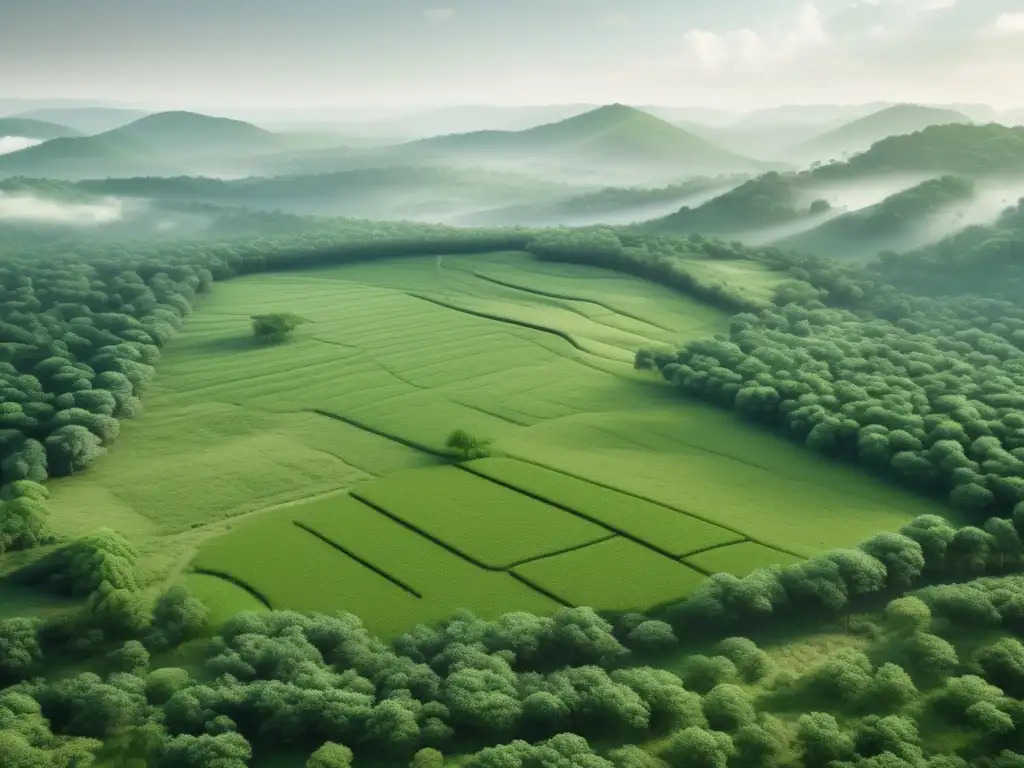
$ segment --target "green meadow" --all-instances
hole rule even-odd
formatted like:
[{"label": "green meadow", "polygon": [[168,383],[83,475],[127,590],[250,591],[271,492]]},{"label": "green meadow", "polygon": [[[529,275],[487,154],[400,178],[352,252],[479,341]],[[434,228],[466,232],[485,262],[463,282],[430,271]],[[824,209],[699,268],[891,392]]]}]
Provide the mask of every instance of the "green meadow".
[{"label": "green meadow", "polygon": [[[310,271],[259,275],[218,284],[166,349],[143,416],[123,424],[119,441],[85,473],[52,482],[52,526],[61,534],[83,534],[105,524],[121,531],[141,548],[145,570],[166,580],[183,575],[219,617],[256,606],[360,613],[386,634],[442,618],[461,606],[492,616],[507,610],[549,611],[564,603],[625,611],[683,597],[708,572],[740,573],[861,541],[940,507],[911,493],[821,457],[701,403],[682,399],[661,378],[632,370],[633,353],[642,345],[678,343],[725,330],[726,314],[665,288],[603,269],[536,262],[521,252],[480,256],[413,257]],[[285,345],[263,346],[252,341],[250,315],[290,311],[309,319]],[[443,455],[445,438],[456,427],[491,438],[496,457],[455,467]]]}]

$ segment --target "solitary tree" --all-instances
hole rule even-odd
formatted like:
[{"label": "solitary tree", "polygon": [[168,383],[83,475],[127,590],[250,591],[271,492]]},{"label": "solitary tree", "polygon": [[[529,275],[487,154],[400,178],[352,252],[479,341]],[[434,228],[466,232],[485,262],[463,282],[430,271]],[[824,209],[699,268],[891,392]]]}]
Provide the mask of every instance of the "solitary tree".
[{"label": "solitary tree", "polygon": [[300,316],[290,313],[274,313],[270,314],[255,315],[251,317],[254,335],[260,340],[272,343],[279,343],[285,341],[298,326],[311,321]]},{"label": "solitary tree", "polygon": [[485,457],[490,454],[491,439],[475,436],[462,429],[455,429],[448,437],[446,441],[446,447],[462,456],[465,460]]}]

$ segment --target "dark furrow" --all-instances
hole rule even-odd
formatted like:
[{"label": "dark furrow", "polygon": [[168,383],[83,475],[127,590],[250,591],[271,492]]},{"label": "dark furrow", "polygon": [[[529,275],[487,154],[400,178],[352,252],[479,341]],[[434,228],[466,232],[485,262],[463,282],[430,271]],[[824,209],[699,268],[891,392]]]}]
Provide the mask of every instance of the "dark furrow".
[{"label": "dark furrow", "polygon": [[[709,546],[697,549],[678,556],[680,560],[717,549],[745,542],[756,543],[746,538],[742,539]],[[685,563],[691,567],[695,567],[688,563]],[[772,549],[776,549],[775,547],[771,547]]]},{"label": "dark furrow", "polygon": [[617,533],[611,533],[603,537],[543,554],[531,557],[509,564],[507,568],[512,569],[521,565],[583,549],[609,540],[618,537]]},{"label": "dark furrow", "polygon": [[449,400],[453,403],[502,420],[515,425],[526,427],[532,426],[532,423],[523,421],[491,411],[487,409],[466,403],[460,400]]},{"label": "dark furrow", "polygon": [[339,421],[400,444],[406,447],[448,460],[452,457],[448,454],[420,443],[397,436],[367,425],[352,418],[315,408],[305,409],[304,410]]},{"label": "dark furrow", "polygon": [[327,537],[301,521],[293,520],[293,524],[365,567],[416,598],[423,599],[423,595],[416,590],[372,563],[360,557],[345,547]]},{"label": "dark furrow", "polygon": [[447,309],[494,321],[516,326],[553,335],[562,339],[578,350],[587,354],[593,354],[581,346],[570,334],[554,328],[508,318],[462,307],[451,304],[419,294],[409,293],[411,297],[437,305]]},{"label": "dark furrow", "polygon": [[[536,461],[516,455],[509,454],[508,457],[526,463],[604,488],[669,509],[705,522],[736,534],[742,538],[789,555],[805,560],[807,556],[761,540],[751,537],[742,531],[701,515],[655,499],[563,470],[554,468]],[[458,465],[462,468],[472,472],[469,468]]]},{"label": "dark furrow", "polygon": [[670,333],[678,334],[679,330],[666,327],[636,315],[626,312],[594,299],[586,299],[523,286],[485,275],[474,270],[472,275],[483,280],[508,288],[545,297],[591,304],[615,314],[635,320]]},{"label": "dark furrow", "polygon": [[461,464],[456,464],[455,466],[476,476],[489,481],[507,489],[561,510],[604,528],[619,536],[630,540],[646,548],[675,562],[679,562],[677,556],[652,543],[643,540],[625,530],[542,495],[526,490],[476,471],[468,466]]},{"label": "dark furrow", "polygon": [[225,572],[204,568],[192,568],[193,573],[211,576],[222,579],[240,588],[252,596],[256,599],[269,610],[274,610],[269,600],[257,590],[245,582]]},{"label": "dark furrow", "polygon": [[538,585],[515,571],[508,571],[509,575],[522,583],[534,591],[543,595],[565,607],[575,607],[573,604],[563,599],[546,589]]},{"label": "dark furrow", "polygon": [[489,566],[469,555],[437,538],[432,534],[421,528],[400,518],[388,510],[363,496],[356,490],[351,490],[348,495],[415,533],[475,566],[483,570],[494,572],[505,572],[505,568]]}]

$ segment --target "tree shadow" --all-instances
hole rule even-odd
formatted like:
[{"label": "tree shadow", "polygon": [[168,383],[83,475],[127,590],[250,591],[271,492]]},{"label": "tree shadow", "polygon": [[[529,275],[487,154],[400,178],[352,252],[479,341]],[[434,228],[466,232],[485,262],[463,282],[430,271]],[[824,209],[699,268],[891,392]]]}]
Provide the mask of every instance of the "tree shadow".
[{"label": "tree shadow", "polygon": [[247,336],[237,336],[206,339],[192,341],[192,349],[206,353],[238,353],[266,349],[277,345],[267,343],[258,339],[253,335]]}]

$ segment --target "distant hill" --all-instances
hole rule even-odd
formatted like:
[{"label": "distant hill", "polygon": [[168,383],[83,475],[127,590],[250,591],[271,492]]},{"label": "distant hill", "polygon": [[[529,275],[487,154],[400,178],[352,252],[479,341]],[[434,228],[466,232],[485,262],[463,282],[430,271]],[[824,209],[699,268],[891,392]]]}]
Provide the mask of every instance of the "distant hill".
[{"label": "distant hill", "polygon": [[245,155],[282,146],[284,139],[278,135],[240,121],[186,112],[166,112],[147,116],[121,127],[92,136],[59,138],[0,157],[0,175],[21,175],[72,179],[94,177],[143,175],[172,175],[187,170],[189,161],[215,157],[218,162],[224,154]]},{"label": "distant hill", "polygon": [[45,141],[56,138],[82,136],[80,132],[70,127],[35,119],[12,117],[8,118],[0,118],[0,137],[20,137]]},{"label": "distant hill", "polygon": [[398,218],[432,218],[439,221],[490,207],[564,198],[579,193],[579,189],[568,185],[552,184],[521,175],[469,169],[414,167],[391,167],[360,169],[324,174],[229,180],[195,177],[146,177],[79,181],[77,188],[98,195],[209,203],[301,214]]},{"label": "distant hill", "polygon": [[1019,304],[1024,303],[1024,261],[1020,257],[1024,250],[1024,196],[1014,205],[1006,208],[993,224],[970,226],[938,242],[902,253],[885,253],[874,267],[884,280],[908,292],[935,296],[973,294],[1002,298]]},{"label": "distant hill", "polygon": [[404,145],[404,150],[418,154],[485,156],[551,161],[596,163],[603,167],[620,166],[649,169],[654,168],[675,174],[686,173],[696,174],[751,171],[762,166],[758,162],[723,149],[648,113],[620,104],[612,104],[560,121],[517,132],[484,131],[436,137]]},{"label": "distant hill", "polygon": [[0,176],[26,176],[71,179],[115,173],[119,170],[139,168],[145,164],[148,156],[146,148],[121,137],[112,137],[107,134],[77,138],[57,138],[25,149],[0,156]]},{"label": "distant hill", "polygon": [[804,179],[801,175],[770,172],[746,182],[695,208],[685,207],[670,215],[644,223],[641,228],[650,231],[685,234],[696,233],[712,235],[734,234],[782,224],[829,207],[824,201],[812,205],[803,188]]},{"label": "distant hill", "polygon": [[834,159],[866,150],[875,143],[888,137],[912,133],[934,125],[955,123],[972,124],[971,118],[961,112],[909,104],[892,106],[861,118],[803,142],[794,148],[795,153],[807,159]]},{"label": "distant hill", "polygon": [[877,204],[833,218],[810,230],[772,242],[778,247],[802,251],[829,257],[846,259],[872,257],[884,250],[903,250],[920,241],[919,227],[930,218],[941,214],[953,204],[969,200],[975,193],[975,184],[969,179],[948,175],[938,178],[930,179],[886,198]]},{"label": "distant hill", "polygon": [[651,218],[676,209],[686,201],[695,198],[706,199],[746,180],[744,176],[722,177],[694,177],[680,183],[657,188],[629,188],[609,187],[596,191],[548,202],[532,202],[526,204],[482,211],[463,218],[459,223],[476,226],[584,226],[601,223],[613,225],[631,223]]},{"label": "distant hill", "polygon": [[109,137],[123,138],[143,144],[158,152],[183,156],[228,152],[238,155],[273,149],[281,144],[277,135],[249,123],[228,118],[210,116],[192,112],[176,111],[149,115],[105,134]]},{"label": "distant hill", "polygon": [[117,128],[150,114],[144,110],[107,107],[96,107],[54,107],[29,110],[10,116],[47,122],[69,127],[83,134],[97,134]]},{"label": "distant hill", "polygon": [[869,149],[845,162],[828,164],[812,171],[811,175],[820,180],[846,179],[873,175],[904,172],[938,174],[949,173],[968,176],[1004,174],[1024,174],[1024,127],[1008,127],[1000,124],[992,123],[985,125],[949,124],[932,126],[908,135],[893,136],[877,142]]}]

